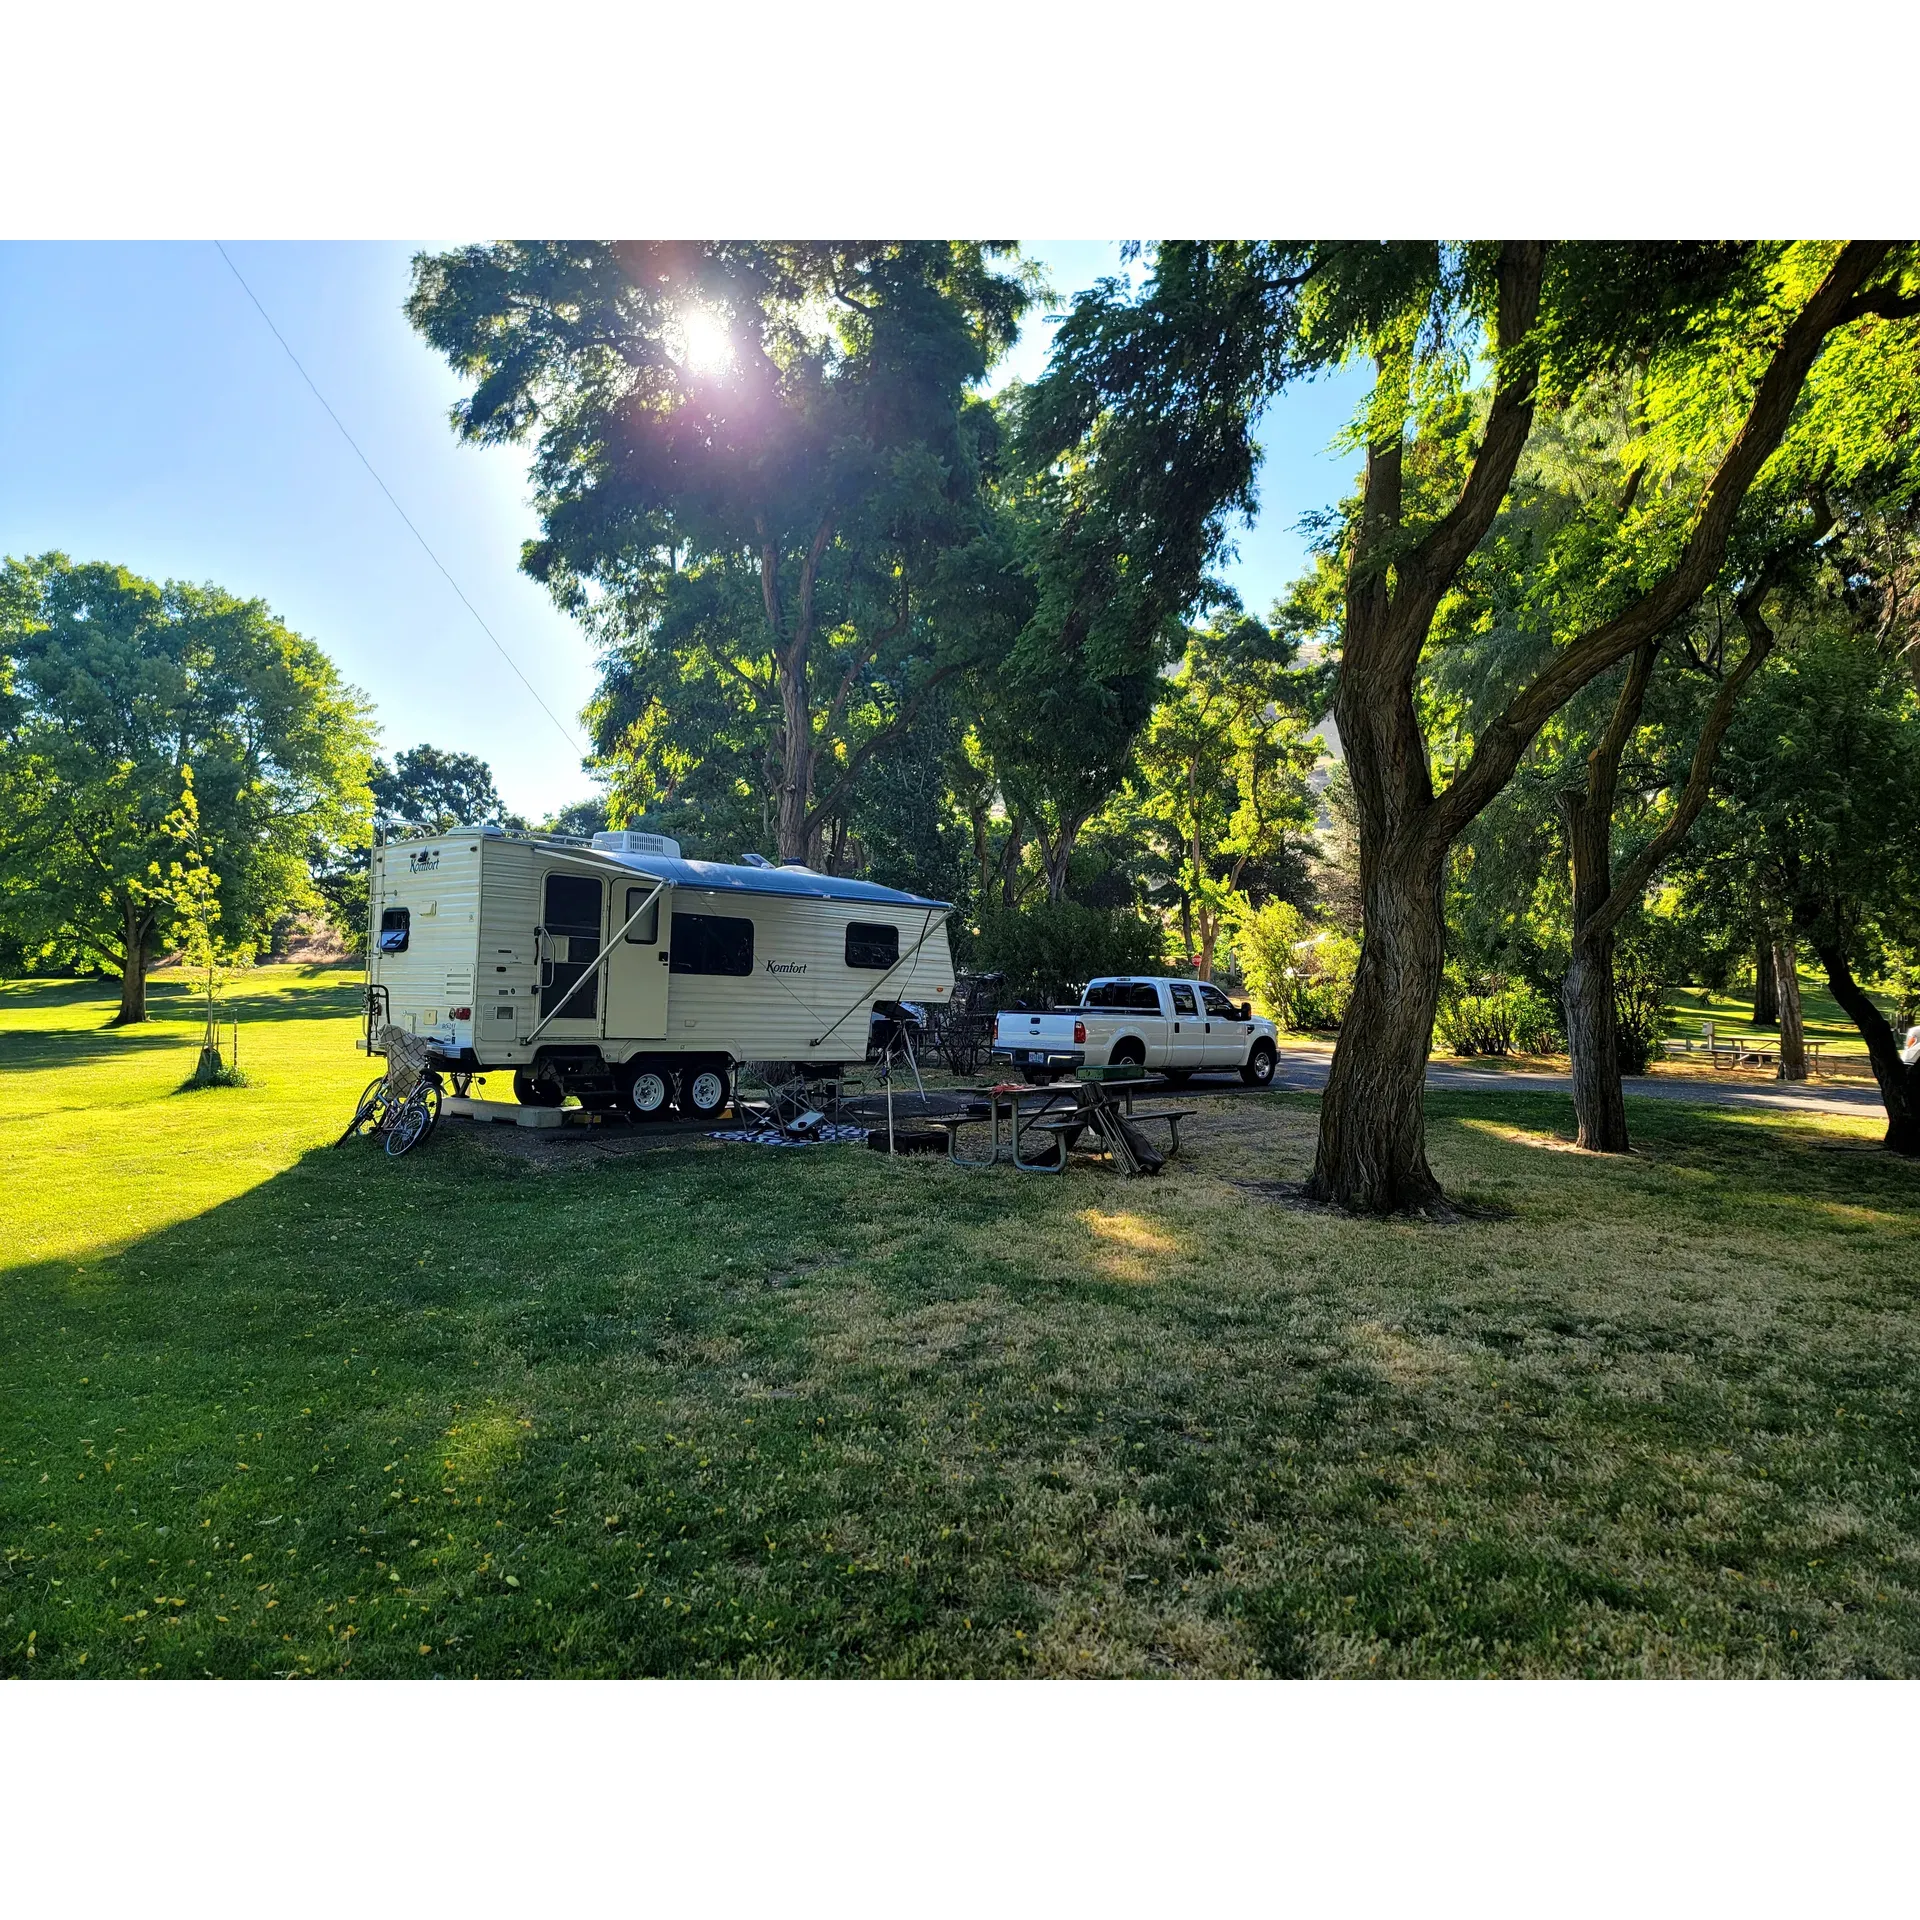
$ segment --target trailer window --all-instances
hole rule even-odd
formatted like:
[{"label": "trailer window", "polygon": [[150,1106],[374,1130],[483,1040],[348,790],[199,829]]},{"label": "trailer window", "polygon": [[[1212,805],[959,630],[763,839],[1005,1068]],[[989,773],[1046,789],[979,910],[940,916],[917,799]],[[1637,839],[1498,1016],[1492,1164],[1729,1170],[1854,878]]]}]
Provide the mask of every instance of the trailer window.
[{"label": "trailer window", "polygon": [[1090,989],[1083,1002],[1090,1007],[1158,1013],[1160,1005],[1156,988],[1150,982],[1104,982]]},{"label": "trailer window", "polygon": [[[642,916],[629,927],[625,940],[631,944],[657,944],[659,901],[657,895]],[[652,890],[647,888],[630,888],[627,892],[623,919],[631,919]]]},{"label": "trailer window", "polygon": [[381,953],[399,953],[407,950],[410,930],[410,909],[403,907],[393,907],[383,910],[378,938],[378,946]]},{"label": "trailer window", "polygon": [[754,924],[750,918],[675,912],[671,918],[670,972],[684,974],[747,976],[753,972]]},{"label": "trailer window", "polygon": [[899,961],[899,931],[898,926],[855,922],[847,926],[845,938],[845,963],[850,968],[885,971],[893,968]]}]

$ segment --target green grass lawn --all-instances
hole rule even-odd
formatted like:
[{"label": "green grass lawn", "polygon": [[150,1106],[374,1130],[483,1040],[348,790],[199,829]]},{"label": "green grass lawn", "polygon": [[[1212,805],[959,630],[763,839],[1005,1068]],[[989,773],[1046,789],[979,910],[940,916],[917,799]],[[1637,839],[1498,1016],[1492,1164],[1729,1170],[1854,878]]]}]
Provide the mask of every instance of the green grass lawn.
[{"label": "green grass lawn", "polygon": [[1920,1671],[1919,1172],[1871,1150],[1880,1124],[1637,1104],[1632,1160],[1574,1156],[1563,1097],[1495,1092],[1432,1097],[1432,1158],[1482,1215],[1452,1227],[1357,1222],[1280,1207],[1257,1183],[1300,1178],[1310,1159],[1315,1102],[1286,1095],[1212,1100],[1162,1180],[974,1174],[835,1147],[776,1153],[698,1141],[552,1170],[500,1155],[450,1125],[406,1161],[328,1144],[361,1083],[351,976],[280,968],[254,975],[241,1002],[245,1089],[180,1094],[197,1038],[191,1018],[115,1034],[99,986],[33,982],[0,989],[0,1136],[10,1144],[0,1276],[0,1674],[90,1674],[1913,1674]]},{"label": "green grass lawn", "polygon": [[[1753,995],[1729,990],[1723,992],[1701,987],[1671,988],[1667,999],[1668,1035],[1700,1042],[1702,1021],[1714,1020],[1718,1039],[1758,1037],[1771,1043],[1777,1041],[1778,1025],[1756,1029],[1752,1024]],[[1802,968],[1799,975],[1806,1039],[1825,1043],[1829,1058],[1849,1057],[1865,1072],[1867,1058],[1865,1042],[1849,1016],[1839,1006],[1826,987],[1823,974]],[[1895,1011],[1892,995],[1873,990],[1870,996],[1891,1021]]]}]

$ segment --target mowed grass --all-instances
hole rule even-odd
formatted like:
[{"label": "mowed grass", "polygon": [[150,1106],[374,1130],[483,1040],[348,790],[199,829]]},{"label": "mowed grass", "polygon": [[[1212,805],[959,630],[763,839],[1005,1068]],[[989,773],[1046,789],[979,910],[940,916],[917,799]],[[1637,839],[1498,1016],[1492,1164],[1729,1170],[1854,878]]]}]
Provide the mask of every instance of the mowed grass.
[{"label": "mowed grass", "polygon": [[1212,1099],[1162,1180],[974,1174],[837,1147],[775,1153],[698,1141],[550,1170],[496,1154],[451,1125],[406,1161],[327,1145],[363,1079],[348,976],[270,971],[249,984],[241,1041],[250,1088],[175,1095],[192,1062],[192,1022],[103,1033],[112,1001],[94,985],[16,984],[0,997],[0,1134],[10,1145],[0,1263],[0,1672],[15,1675],[1103,1674],[1910,1674],[1920,1671],[1919,1171],[1872,1150],[1878,1124],[1637,1104],[1635,1159],[1577,1157],[1564,1098],[1492,1091],[1431,1099],[1434,1162],[1482,1214],[1452,1227],[1357,1222],[1282,1206],[1259,1183],[1299,1179],[1310,1160],[1316,1103],[1287,1095]]},{"label": "mowed grass", "polygon": [[[1758,1028],[1752,1024],[1753,995],[1685,985],[1669,989],[1666,1008],[1668,1036],[1702,1043],[1702,1022],[1713,1019],[1718,1040],[1752,1038],[1770,1045],[1778,1043],[1778,1024]],[[1810,1042],[1822,1042],[1828,1059],[1847,1059],[1861,1072],[1867,1071],[1866,1044],[1857,1027],[1833,998],[1820,973],[1802,968],[1799,975],[1805,1033]],[[1892,994],[1869,988],[1870,997],[1891,1022],[1898,1012]]]}]

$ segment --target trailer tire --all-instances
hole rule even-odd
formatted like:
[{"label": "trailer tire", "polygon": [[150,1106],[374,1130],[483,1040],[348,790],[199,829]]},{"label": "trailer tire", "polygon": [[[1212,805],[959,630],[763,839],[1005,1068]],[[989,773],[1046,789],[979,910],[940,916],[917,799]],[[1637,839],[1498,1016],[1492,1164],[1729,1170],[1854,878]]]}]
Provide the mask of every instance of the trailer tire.
[{"label": "trailer tire", "polygon": [[1247,1061],[1240,1070],[1240,1076],[1246,1085],[1265,1088],[1272,1083],[1277,1065],[1277,1052],[1273,1042],[1262,1037],[1254,1043]]},{"label": "trailer tire", "polygon": [[556,1108],[562,1105],[565,1097],[564,1090],[556,1084],[543,1078],[538,1079],[525,1069],[515,1070],[513,1083],[516,1100],[523,1105],[536,1108]]},{"label": "trailer tire", "polygon": [[643,1059],[634,1063],[630,1074],[623,1076],[625,1104],[637,1121],[651,1121],[665,1119],[673,1107],[674,1089],[672,1074],[660,1063]]},{"label": "trailer tire", "polygon": [[691,1117],[704,1120],[716,1117],[726,1106],[731,1093],[730,1076],[725,1061],[693,1062],[683,1070],[680,1081],[680,1106]]}]

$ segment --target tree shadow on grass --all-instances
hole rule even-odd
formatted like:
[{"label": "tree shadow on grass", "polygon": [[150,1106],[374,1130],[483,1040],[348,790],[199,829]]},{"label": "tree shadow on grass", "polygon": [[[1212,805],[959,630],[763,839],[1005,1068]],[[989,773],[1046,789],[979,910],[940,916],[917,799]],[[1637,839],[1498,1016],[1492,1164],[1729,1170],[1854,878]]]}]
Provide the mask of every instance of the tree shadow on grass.
[{"label": "tree shadow on grass", "polygon": [[169,1029],[92,1027],[0,1030],[0,1071],[54,1069],[89,1064],[126,1055],[189,1048],[195,1044],[194,1035]]}]

